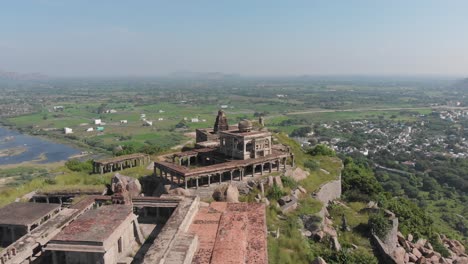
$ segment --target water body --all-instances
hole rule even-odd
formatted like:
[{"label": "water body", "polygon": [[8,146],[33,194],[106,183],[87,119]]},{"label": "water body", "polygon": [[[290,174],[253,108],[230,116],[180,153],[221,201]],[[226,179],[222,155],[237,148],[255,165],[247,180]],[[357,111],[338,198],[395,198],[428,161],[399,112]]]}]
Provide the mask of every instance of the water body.
[{"label": "water body", "polygon": [[0,151],[8,149],[22,149],[18,155],[8,156],[0,156],[0,165],[13,164],[38,160],[37,163],[48,163],[66,160],[71,156],[76,155],[81,153],[81,151],[67,145],[51,142],[41,138],[22,134],[18,132],[6,129],[7,128],[0,127]]}]

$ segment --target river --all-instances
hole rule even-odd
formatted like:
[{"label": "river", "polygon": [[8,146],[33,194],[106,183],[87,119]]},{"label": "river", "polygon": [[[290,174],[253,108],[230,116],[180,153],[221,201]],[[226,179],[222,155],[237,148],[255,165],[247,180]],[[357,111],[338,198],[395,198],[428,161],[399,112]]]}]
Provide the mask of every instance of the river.
[{"label": "river", "polygon": [[71,156],[76,155],[81,153],[81,151],[70,146],[49,141],[42,138],[26,135],[19,132],[10,130],[0,126],[0,165],[15,164],[26,162],[48,163],[66,160]]}]

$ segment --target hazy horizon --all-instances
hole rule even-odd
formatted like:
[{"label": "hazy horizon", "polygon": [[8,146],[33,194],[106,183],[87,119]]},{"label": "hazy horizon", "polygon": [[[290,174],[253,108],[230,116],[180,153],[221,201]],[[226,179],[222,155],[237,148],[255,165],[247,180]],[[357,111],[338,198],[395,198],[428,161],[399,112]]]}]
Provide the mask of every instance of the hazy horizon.
[{"label": "hazy horizon", "polygon": [[317,2],[307,1],[285,2],[276,1],[196,2],[181,2],[144,1],[134,2],[112,1],[91,1],[69,2],[48,0],[29,2],[5,2],[0,11],[0,70],[24,73],[37,72],[56,77],[136,77],[163,76],[176,72],[190,72],[195,73],[218,72],[248,76],[276,77],[309,75],[314,76],[420,76],[461,77],[467,75],[468,63],[468,37],[464,33],[468,18],[465,13],[468,7],[467,1],[400,1],[378,2],[367,0],[343,2]]}]

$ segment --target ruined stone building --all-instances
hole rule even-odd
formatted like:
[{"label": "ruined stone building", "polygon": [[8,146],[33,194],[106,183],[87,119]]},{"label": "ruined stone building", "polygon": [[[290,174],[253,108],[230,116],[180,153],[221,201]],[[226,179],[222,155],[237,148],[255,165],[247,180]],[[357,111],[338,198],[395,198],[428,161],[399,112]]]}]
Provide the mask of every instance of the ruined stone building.
[{"label": "ruined stone building", "polygon": [[44,223],[60,211],[60,204],[21,203],[12,203],[0,209],[0,247],[6,247],[38,227]]},{"label": "ruined stone building", "polygon": [[205,184],[209,185],[213,182],[221,182],[227,180],[241,180],[246,176],[258,173],[262,174],[267,171],[271,173],[273,169],[279,171],[281,164],[284,168],[289,161],[294,166],[294,156],[287,147],[279,144],[273,144],[271,133],[264,129],[256,130],[253,127],[252,122],[245,120],[239,122],[237,126],[229,126],[226,115],[221,109],[217,117],[213,128],[201,129],[196,129],[196,148],[191,150],[168,155],[159,160],[154,163],[154,174],[158,177],[165,178],[186,188]]},{"label": "ruined stone building", "polygon": [[131,255],[143,243],[143,238],[140,231],[136,215],[133,213],[132,206],[124,205],[108,205],[87,212],[79,217],[74,221],[63,229],[60,233],[49,241],[45,249],[52,252],[52,260],[54,264],[70,264],[93,263],[117,263]]}]

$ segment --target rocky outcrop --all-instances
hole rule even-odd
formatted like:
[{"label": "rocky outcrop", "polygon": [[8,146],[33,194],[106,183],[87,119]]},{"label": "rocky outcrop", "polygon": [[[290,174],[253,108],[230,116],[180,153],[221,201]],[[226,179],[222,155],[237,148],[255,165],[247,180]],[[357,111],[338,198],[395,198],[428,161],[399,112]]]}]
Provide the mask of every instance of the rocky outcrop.
[{"label": "rocky outcrop", "polygon": [[231,184],[224,184],[219,187],[214,191],[212,196],[215,201],[224,201],[234,203],[239,202],[238,197],[239,199],[239,192],[236,186]]},{"label": "rocky outcrop", "polygon": [[296,209],[298,205],[298,201],[296,197],[292,195],[288,195],[290,196],[285,196],[279,199],[278,202],[280,206],[280,208],[283,213],[287,213],[292,211]]},{"label": "rocky outcrop", "polygon": [[419,239],[413,243],[413,237],[410,233],[406,239],[398,230],[398,218],[388,212],[386,212],[392,222],[392,228],[386,236],[385,238],[380,238],[374,234],[372,236],[375,246],[380,253],[379,255],[381,263],[397,264],[422,263],[450,263],[455,264],[464,263],[468,264],[468,256],[465,252],[464,246],[458,240],[451,240],[441,235],[440,240],[448,250],[451,256],[446,258],[439,252],[435,251],[431,244],[425,239]]},{"label": "rocky outcrop", "polygon": [[140,182],[137,179],[117,173],[112,177],[111,182],[110,189],[112,193],[121,192],[121,188],[127,191],[131,197],[135,197],[140,196],[142,189]]},{"label": "rocky outcrop", "polygon": [[285,173],[284,175],[287,177],[289,177],[293,178],[297,182],[307,178],[308,177],[310,173],[298,167],[294,168],[288,168]]},{"label": "rocky outcrop", "polygon": [[169,189],[167,192],[167,194],[173,195],[186,196],[190,196],[191,194],[189,190],[182,188],[179,187],[174,189]]},{"label": "rocky outcrop", "polygon": [[326,206],[332,201],[341,197],[342,192],[341,183],[341,176],[340,174],[339,179],[325,183],[313,194],[314,198],[315,198],[321,202]]}]

